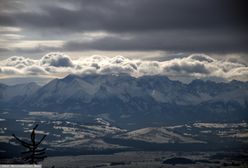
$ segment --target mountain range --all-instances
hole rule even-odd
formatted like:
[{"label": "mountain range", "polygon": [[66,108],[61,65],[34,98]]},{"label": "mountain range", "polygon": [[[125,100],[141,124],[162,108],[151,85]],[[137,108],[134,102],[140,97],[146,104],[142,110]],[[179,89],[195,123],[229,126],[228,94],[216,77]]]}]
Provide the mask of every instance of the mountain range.
[{"label": "mountain range", "polygon": [[9,108],[14,110],[19,109],[25,109],[31,111],[77,112],[104,117],[109,120],[119,123],[119,125],[142,125],[146,124],[154,126],[164,124],[200,121],[239,121],[248,119],[248,82],[232,81],[228,83],[218,83],[211,81],[195,80],[188,84],[183,83],[171,80],[165,76],[144,76],[136,78],[126,74],[98,75],[88,75],[80,76],[71,74],[62,79],[54,79],[45,85],[40,86],[35,83],[20,84],[11,86],[0,84],[0,106],[3,108]]}]

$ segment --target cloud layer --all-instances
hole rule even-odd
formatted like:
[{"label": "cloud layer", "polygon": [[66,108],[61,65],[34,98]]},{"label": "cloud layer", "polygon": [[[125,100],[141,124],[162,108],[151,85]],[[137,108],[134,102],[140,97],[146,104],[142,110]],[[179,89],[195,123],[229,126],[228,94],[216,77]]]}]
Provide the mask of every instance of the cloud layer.
[{"label": "cloud layer", "polygon": [[44,0],[40,1],[26,0],[0,0],[0,52],[1,56],[9,56],[18,54],[43,54],[53,50],[57,50],[65,52],[76,52],[80,51],[85,52],[94,50],[99,51],[157,51],[193,53],[198,52],[202,53],[217,54],[231,54],[235,53],[247,54],[248,29],[247,14],[247,0],[241,0],[237,1],[231,0],[189,0],[185,1],[177,0],[158,0],[154,1],[150,0],[117,0],[113,1],[109,0],[75,0],[71,1],[61,0]]},{"label": "cloud layer", "polygon": [[200,78],[230,80],[235,79],[237,80],[248,81],[248,66],[232,59],[228,60],[218,60],[204,54],[194,54],[181,58],[176,58],[164,61],[153,61],[133,59],[129,59],[122,56],[108,57],[99,55],[95,55],[83,59],[81,58],[74,60],[67,55],[57,52],[53,52],[45,55],[40,59],[36,60],[20,56],[14,56],[0,62],[0,75],[2,76],[9,77],[13,75],[18,76],[36,75],[62,77],[71,73],[83,75],[86,74],[113,74],[126,73],[136,77],[144,75],[165,75],[176,79],[189,78]]}]

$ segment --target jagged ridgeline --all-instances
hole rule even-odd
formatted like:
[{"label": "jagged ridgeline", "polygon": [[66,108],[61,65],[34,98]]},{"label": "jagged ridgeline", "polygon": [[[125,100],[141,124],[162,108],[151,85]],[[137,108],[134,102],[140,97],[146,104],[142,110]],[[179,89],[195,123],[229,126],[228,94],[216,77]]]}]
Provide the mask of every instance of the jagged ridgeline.
[{"label": "jagged ridgeline", "polygon": [[24,109],[32,111],[78,112],[96,115],[99,114],[107,113],[110,118],[121,123],[125,123],[127,116],[129,120],[138,121],[149,120],[149,121],[170,123],[174,122],[203,121],[233,121],[242,120],[247,118],[248,104],[248,82],[233,81],[225,83],[219,83],[211,81],[195,80],[188,84],[182,83],[178,81],[174,81],[164,76],[144,76],[136,78],[126,74],[114,75],[83,75],[85,76],[69,75],[62,79],[55,79],[43,86],[39,86],[35,83],[31,83],[12,86],[2,85],[1,88],[2,98],[0,101],[0,106],[12,109]]}]

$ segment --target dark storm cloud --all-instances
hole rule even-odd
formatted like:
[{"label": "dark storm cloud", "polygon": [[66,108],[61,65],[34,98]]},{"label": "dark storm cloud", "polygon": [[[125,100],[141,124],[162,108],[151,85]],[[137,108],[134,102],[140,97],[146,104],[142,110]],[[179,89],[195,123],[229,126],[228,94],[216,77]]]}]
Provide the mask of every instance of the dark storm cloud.
[{"label": "dark storm cloud", "polygon": [[[244,0],[237,1],[233,0],[189,0],[185,1],[179,0],[103,0],[81,0],[67,1],[63,0],[51,1],[46,0],[35,3],[29,0],[22,1],[0,1],[2,5],[0,13],[0,25],[5,26],[17,26],[27,31],[31,31],[38,34],[45,33],[54,35],[58,33],[69,34],[85,32],[103,31],[123,35],[128,34],[132,38],[126,39],[111,36],[94,40],[90,42],[80,42],[73,39],[67,39],[69,42],[65,44],[64,48],[71,51],[76,50],[85,50],[89,49],[96,50],[158,50],[179,51],[216,52],[220,53],[235,52],[243,52],[247,53],[247,48],[246,46],[248,39],[247,33],[248,25],[246,17],[247,12],[245,8],[246,4]],[[173,30],[173,34],[169,33]]]},{"label": "dark storm cloud", "polygon": [[[242,6],[244,1],[221,0],[217,1],[213,0],[189,0],[185,1],[177,0],[157,0],[153,1],[149,0],[128,0],[124,1],[120,0],[101,0],[103,1],[90,0],[76,1],[69,1],[75,4],[76,8],[75,10],[67,9],[55,4],[48,3],[47,5],[45,0],[43,5],[38,6],[44,11],[41,13],[37,13],[33,11],[22,12],[17,10],[17,12],[7,16],[5,14],[1,14],[1,23],[10,24],[14,21],[17,23],[38,28],[53,28],[58,29],[88,31],[97,30],[102,30],[118,32],[124,32],[148,30],[181,29],[204,29],[225,28],[223,29],[239,28],[243,29],[247,28],[247,21],[245,17],[245,10]],[[65,1],[56,1],[57,4],[67,2]]]},{"label": "dark storm cloud", "polygon": [[11,17],[6,14],[0,14],[0,25],[3,26],[9,26],[12,25],[10,26],[15,26],[16,23],[15,23]]},{"label": "dark storm cloud", "polygon": [[242,51],[244,52],[248,52],[248,48],[246,47],[247,41],[247,37],[237,34],[230,32],[220,32],[213,33],[205,31],[196,32],[198,31],[182,32],[173,31],[171,32],[158,32],[142,33],[138,33],[130,35],[114,36],[100,38],[94,41],[71,41],[66,43],[63,47],[66,50],[74,51],[91,50],[95,49],[100,50],[105,50],[109,51],[114,50],[162,50],[168,51],[187,52],[197,52],[220,53],[233,53]]},{"label": "dark storm cloud", "polygon": [[0,52],[5,52],[10,51],[8,49],[4,48],[0,48]]}]

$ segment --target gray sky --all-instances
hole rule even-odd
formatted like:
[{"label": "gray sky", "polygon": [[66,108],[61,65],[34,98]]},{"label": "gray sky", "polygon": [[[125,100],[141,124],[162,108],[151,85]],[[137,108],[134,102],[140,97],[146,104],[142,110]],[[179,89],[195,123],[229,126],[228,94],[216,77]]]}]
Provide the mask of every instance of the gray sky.
[{"label": "gray sky", "polygon": [[73,52],[88,51],[163,51],[176,53],[179,52],[186,52],[190,53],[197,52],[222,54],[239,53],[246,54],[248,50],[247,44],[248,40],[247,33],[248,26],[245,8],[245,1],[225,0],[189,0],[185,1],[179,0],[100,0],[73,0],[69,1],[65,0],[44,0],[40,1],[32,0],[0,0],[1,7],[0,16],[1,36],[0,51],[2,56],[17,54],[25,55],[31,53],[38,54],[53,51]]},{"label": "gray sky", "polygon": [[173,58],[181,58],[196,53],[203,53],[220,60],[232,59],[237,62],[241,62],[247,67],[248,58],[247,57],[248,49],[247,45],[248,39],[247,31],[248,27],[246,4],[245,0],[178,0],[87,0],[44,0],[40,1],[36,0],[0,0],[0,59],[2,60],[14,55],[28,57],[34,59],[39,59],[48,52],[59,51],[68,54],[72,59],[76,59],[96,54],[108,56],[122,55],[128,58],[133,59],[153,60],[162,61],[169,60]]}]

